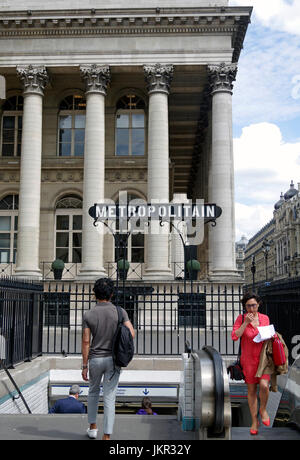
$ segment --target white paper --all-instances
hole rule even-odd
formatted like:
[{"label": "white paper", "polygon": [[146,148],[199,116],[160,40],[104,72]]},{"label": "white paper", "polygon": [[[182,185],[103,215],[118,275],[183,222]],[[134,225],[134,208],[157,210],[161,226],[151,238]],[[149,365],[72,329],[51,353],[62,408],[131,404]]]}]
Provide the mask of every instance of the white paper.
[{"label": "white paper", "polygon": [[258,335],[252,340],[256,343],[259,343],[263,341],[267,340],[271,338],[275,335],[275,331],[273,323],[272,325],[265,326],[259,327],[257,328],[259,332]]}]

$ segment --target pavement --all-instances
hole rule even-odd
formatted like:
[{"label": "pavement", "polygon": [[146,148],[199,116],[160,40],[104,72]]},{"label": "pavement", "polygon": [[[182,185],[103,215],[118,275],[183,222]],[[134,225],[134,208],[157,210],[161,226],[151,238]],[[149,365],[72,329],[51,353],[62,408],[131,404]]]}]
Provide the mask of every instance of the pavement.
[{"label": "pavement", "polygon": [[[0,440],[89,440],[86,434],[88,424],[86,415],[78,415],[74,414],[62,415],[53,414],[49,415],[0,415]],[[170,441],[178,442],[183,441],[187,444],[195,439],[195,432],[182,432],[180,424],[175,416],[144,416],[117,414],[115,420],[114,433],[111,438],[112,441],[132,441],[147,440],[149,441],[162,440],[166,443]],[[248,427],[232,427],[232,440],[300,440],[300,431],[290,428],[270,428],[260,427],[258,436],[251,436]],[[101,430],[103,415],[99,415],[97,423],[99,427],[98,438],[100,440],[102,436]]]}]

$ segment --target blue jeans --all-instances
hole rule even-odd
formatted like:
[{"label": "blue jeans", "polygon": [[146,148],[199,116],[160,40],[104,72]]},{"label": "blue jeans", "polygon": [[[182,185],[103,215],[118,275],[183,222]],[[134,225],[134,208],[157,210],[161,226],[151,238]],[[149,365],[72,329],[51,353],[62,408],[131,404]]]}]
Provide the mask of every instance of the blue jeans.
[{"label": "blue jeans", "polygon": [[89,382],[88,405],[88,422],[91,424],[95,424],[97,419],[98,407],[100,389],[100,385],[103,375],[103,389],[104,415],[103,430],[104,434],[112,434],[115,415],[115,402],[120,374],[120,368],[114,368],[112,357],[101,357],[97,358],[93,358],[89,360]]}]

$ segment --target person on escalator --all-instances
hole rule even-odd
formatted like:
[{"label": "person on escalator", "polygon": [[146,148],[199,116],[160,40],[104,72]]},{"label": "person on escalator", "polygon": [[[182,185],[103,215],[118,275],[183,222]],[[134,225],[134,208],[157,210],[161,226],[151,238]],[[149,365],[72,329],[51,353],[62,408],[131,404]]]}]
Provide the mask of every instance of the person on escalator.
[{"label": "person on escalator", "polygon": [[142,408],[138,410],[137,414],[140,415],[157,415],[157,413],[153,412],[152,407],[152,403],[150,398],[148,397],[144,397],[142,401]]},{"label": "person on escalator", "polygon": [[257,392],[257,385],[259,385],[259,389],[260,407],[259,411],[262,422],[265,426],[270,426],[270,419],[266,409],[269,396],[269,389],[270,375],[266,374],[257,379],[256,375],[259,364],[261,351],[263,346],[263,342],[257,343],[253,341],[259,332],[257,327],[262,326],[267,326],[270,324],[269,317],[263,314],[258,311],[262,303],[259,295],[248,293],[244,295],[241,301],[246,313],[238,316],[233,326],[232,337],[234,341],[241,339],[241,358],[240,360],[248,390],[248,402],[252,420],[250,432],[253,435],[258,434],[258,426],[259,424],[257,414],[258,409]]}]

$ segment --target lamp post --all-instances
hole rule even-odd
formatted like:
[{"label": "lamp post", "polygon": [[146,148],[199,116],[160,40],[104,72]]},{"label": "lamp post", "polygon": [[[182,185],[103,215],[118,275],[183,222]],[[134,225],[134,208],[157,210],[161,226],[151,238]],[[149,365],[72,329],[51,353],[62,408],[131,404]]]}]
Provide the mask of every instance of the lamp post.
[{"label": "lamp post", "polygon": [[252,275],[252,291],[254,294],[255,288],[255,276],[256,270],[255,257],[253,254],[252,259],[251,269]]},{"label": "lamp post", "polygon": [[265,260],[265,264],[266,280],[266,284],[268,281],[268,257],[270,250],[271,249],[270,244],[267,239],[263,241],[262,246],[262,250],[264,254]]}]

